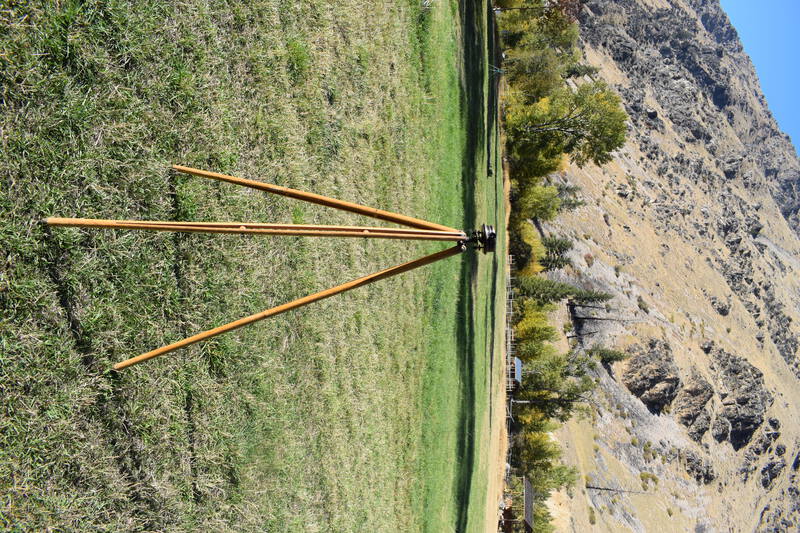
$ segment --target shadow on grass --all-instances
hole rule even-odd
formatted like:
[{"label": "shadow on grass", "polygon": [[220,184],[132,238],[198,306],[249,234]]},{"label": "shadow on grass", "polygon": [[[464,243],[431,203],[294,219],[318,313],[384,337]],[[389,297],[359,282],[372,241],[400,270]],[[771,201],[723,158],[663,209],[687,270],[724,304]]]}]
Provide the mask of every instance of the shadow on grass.
[{"label": "shadow on grass", "polygon": [[[477,227],[475,203],[475,186],[480,158],[486,148],[487,129],[485,121],[486,111],[486,98],[484,92],[484,79],[485,75],[484,50],[485,34],[482,22],[484,2],[477,0],[467,0],[459,3],[459,14],[462,30],[462,43],[464,72],[461,80],[460,95],[460,104],[466,137],[462,165],[463,199],[465,228],[471,229]],[[461,264],[461,295],[459,300],[458,347],[461,357],[459,370],[463,391],[457,438],[458,463],[454,489],[457,513],[455,531],[466,531],[469,513],[469,501],[475,463],[475,366],[477,355],[475,341],[476,328],[475,319],[475,302],[478,262],[477,252],[471,252],[463,257]]]},{"label": "shadow on grass", "polygon": [[[499,151],[500,133],[497,119],[499,102],[499,84],[500,78],[498,67],[501,63],[499,43],[499,36],[491,4],[487,4],[487,32],[489,71],[488,98],[487,104],[486,148],[486,167],[487,177],[496,182],[498,178],[494,173],[502,173],[502,169],[497,158]],[[493,282],[489,302],[490,307],[488,317],[491,322],[491,334],[489,346],[489,388],[488,392],[489,404],[489,431],[491,432],[494,415],[493,410],[494,402],[490,399],[494,398],[494,378],[495,349],[494,334],[498,285],[500,262],[496,252],[492,256],[492,266],[491,273]],[[505,224],[505,219],[499,216],[503,212],[500,207],[504,201],[503,188],[495,186],[494,191],[495,216],[493,221],[496,230],[502,235],[502,229]]]}]

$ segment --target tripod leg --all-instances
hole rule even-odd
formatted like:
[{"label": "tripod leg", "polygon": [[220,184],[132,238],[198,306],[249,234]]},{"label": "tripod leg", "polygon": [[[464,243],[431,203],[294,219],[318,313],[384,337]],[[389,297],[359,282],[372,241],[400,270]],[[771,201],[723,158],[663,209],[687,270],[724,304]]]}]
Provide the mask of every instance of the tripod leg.
[{"label": "tripod leg", "polygon": [[462,243],[455,246],[410,262],[404,263],[304,297],[223,325],[171,344],[115,364],[113,368],[119,370],[221,334],[284,312],[321,300],[346,291],[372,283],[379,280],[400,274],[463,252],[467,248]]},{"label": "tripod leg", "polygon": [[175,171],[227,182],[253,188],[272,193],[351,212],[408,226],[416,228],[452,232],[457,232],[457,229],[415,218],[358,204],[348,202],[316,194],[252,180],[176,165],[172,166]]},{"label": "tripod leg", "polygon": [[326,237],[345,237],[448,241],[459,241],[468,238],[464,232],[449,232],[403,228],[360,227],[313,225],[272,224],[258,223],[227,223],[164,221],[150,221],[62,218],[52,217],[42,220],[46,224],[56,226],[89,227],[108,229],[130,229],[139,230],[211,233],[248,234]]}]

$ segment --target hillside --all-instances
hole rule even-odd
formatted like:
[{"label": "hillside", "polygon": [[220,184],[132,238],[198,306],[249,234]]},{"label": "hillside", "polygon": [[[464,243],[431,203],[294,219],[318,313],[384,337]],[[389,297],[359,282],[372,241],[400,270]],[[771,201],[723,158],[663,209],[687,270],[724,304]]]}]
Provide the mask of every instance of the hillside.
[{"label": "hillside", "polygon": [[572,421],[557,434],[569,462],[580,469],[581,481],[571,494],[560,493],[549,501],[561,531],[793,531],[800,526],[800,425],[800,365],[797,358],[800,306],[800,213],[800,162],[790,140],[781,132],[769,110],[752,65],[717,0],[589,0],[582,9],[580,23],[585,59],[621,94],[630,118],[628,142],[608,166],[573,167],[551,178],[581,187],[586,205],[545,226],[545,232],[573,237],[572,267],[554,273],[552,277],[614,294],[608,306],[564,308],[557,320],[566,332],[563,342],[586,348],[598,345],[628,350],[630,359],[596,371],[599,384],[589,418]]}]

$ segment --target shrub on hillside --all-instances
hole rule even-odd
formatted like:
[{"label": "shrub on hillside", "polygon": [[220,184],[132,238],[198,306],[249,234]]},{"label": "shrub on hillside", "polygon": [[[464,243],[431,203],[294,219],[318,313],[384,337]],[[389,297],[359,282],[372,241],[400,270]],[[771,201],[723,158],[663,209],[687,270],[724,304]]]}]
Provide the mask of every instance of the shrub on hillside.
[{"label": "shrub on hillside", "polygon": [[630,358],[630,354],[619,350],[610,349],[602,347],[594,347],[589,350],[589,355],[598,358],[600,362],[607,365]]}]

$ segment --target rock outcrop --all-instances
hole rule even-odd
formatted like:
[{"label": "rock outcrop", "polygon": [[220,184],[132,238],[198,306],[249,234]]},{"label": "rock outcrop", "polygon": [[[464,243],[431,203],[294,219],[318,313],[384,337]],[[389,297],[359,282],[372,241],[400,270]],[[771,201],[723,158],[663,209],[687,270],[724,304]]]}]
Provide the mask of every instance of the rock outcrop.
[{"label": "rock outcrop", "polygon": [[672,411],[677,421],[686,426],[690,437],[698,442],[708,430],[711,423],[711,411],[706,407],[714,392],[712,385],[700,375],[694,372],[679,391],[674,401]]},{"label": "rock outcrop", "polygon": [[630,360],[626,371],[623,376],[623,381],[630,391],[636,396],[654,413],[660,413],[675,397],[680,381],[670,347],[667,343],[656,339],[650,339],[647,348],[636,348],[636,354]]},{"label": "rock outcrop", "polygon": [[763,373],[742,358],[718,348],[711,350],[713,367],[719,376],[720,386],[718,390],[722,405],[716,416],[711,432],[718,442],[728,440],[736,451],[750,442],[752,435],[763,423],[766,410],[772,402],[772,395],[764,388]]}]

